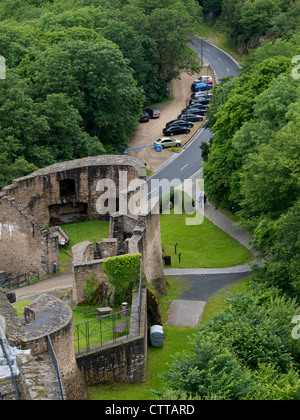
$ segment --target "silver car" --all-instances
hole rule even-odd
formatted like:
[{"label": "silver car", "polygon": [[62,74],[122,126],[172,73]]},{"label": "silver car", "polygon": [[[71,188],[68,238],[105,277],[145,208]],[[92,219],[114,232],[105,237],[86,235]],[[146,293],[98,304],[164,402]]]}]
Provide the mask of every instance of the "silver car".
[{"label": "silver car", "polygon": [[161,148],[174,147],[180,147],[181,145],[181,141],[173,138],[167,137],[163,137],[159,139],[158,138],[155,142],[154,140],[154,144],[155,146],[159,145],[163,147]]}]

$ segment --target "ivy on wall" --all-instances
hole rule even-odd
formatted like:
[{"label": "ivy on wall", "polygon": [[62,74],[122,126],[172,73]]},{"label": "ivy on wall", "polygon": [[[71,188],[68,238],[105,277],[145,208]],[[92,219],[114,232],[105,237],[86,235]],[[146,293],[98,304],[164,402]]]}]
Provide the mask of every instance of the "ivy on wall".
[{"label": "ivy on wall", "polygon": [[136,254],[134,255],[126,255],[115,257],[108,258],[103,264],[103,269],[107,276],[109,282],[115,286],[114,304],[119,305],[125,300],[131,297],[133,290],[137,286],[139,279],[140,268],[141,262],[141,254]]}]

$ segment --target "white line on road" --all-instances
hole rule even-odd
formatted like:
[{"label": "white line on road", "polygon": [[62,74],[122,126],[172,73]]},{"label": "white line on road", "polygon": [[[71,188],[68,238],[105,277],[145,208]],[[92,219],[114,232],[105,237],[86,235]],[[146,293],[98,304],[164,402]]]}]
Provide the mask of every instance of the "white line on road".
[{"label": "white line on road", "polygon": [[219,58],[218,56],[218,60],[221,61],[223,61]]},{"label": "white line on road", "polygon": [[227,71],[230,72],[229,68],[227,66]]},{"label": "white line on road", "polygon": [[181,168],[181,171],[189,165],[187,163],[185,166]]}]

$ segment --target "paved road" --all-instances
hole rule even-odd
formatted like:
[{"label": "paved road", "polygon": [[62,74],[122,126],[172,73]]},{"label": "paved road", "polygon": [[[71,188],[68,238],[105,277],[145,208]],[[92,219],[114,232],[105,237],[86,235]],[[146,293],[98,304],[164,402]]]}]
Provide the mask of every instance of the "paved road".
[{"label": "paved road", "polygon": [[197,172],[202,165],[203,160],[201,154],[200,146],[203,141],[208,143],[213,134],[210,130],[202,128],[195,136],[193,140],[178,154],[175,154],[162,165],[158,169],[153,176],[148,179],[148,197],[157,197],[162,195],[162,190],[157,188],[157,183],[165,179],[172,182],[172,186],[175,188],[179,186],[184,180],[188,179],[196,172]]},{"label": "paved road", "polygon": [[[230,269],[210,274],[204,272],[189,270],[184,271],[178,270],[166,270],[164,274],[179,276],[183,282],[187,282],[189,286],[189,290],[184,293],[179,300],[171,302],[167,323],[171,325],[182,326],[195,326],[200,322],[205,306],[207,299],[218,290],[223,287],[249,275],[251,272],[250,266],[243,266],[240,270]],[[184,182],[184,180],[197,176],[201,170],[203,160],[201,154],[200,145],[204,142],[208,143],[213,134],[209,129],[202,128],[182,151],[178,155],[174,155],[163,164],[148,181],[148,199],[162,195],[162,189],[157,187],[157,182],[165,179],[172,183],[172,187],[175,188]],[[235,76],[239,74],[240,67],[236,61],[226,53],[203,39],[195,38],[189,46],[200,55],[205,65],[209,65],[212,67],[217,83],[223,78],[231,75]],[[224,221],[225,216],[221,214],[215,214],[216,210],[211,208],[209,214],[210,221],[216,219],[217,225],[246,246],[248,246],[248,234],[238,227],[234,226],[231,220]]]},{"label": "paved road", "polygon": [[183,292],[179,299],[170,301],[170,304],[166,324],[179,327],[196,327],[200,322],[208,299],[218,291],[226,286],[234,283],[239,280],[249,276],[250,272],[242,272],[240,273],[218,274],[184,275],[180,275],[179,279],[181,282],[188,286],[185,292]]},{"label": "paved road", "polygon": [[182,293],[179,299],[189,300],[193,300],[206,301],[212,296],[219,290],[226,286],[234,283],[249,276],[252,272],[240,272],[242,273],[213,274],[191,275],[183,275],[179,278],[188,285],[189,289]]},{"label": "paved road", "polygon": [[240,71],[240,66],[235,59],[225,52],[214,45],[210,43],[206,40],[202,38],[194,37],[192,41],[188,46],[197,52],[202,59],[205,65],[210,65],[212,68],[218,81],[223,78],[231,75],[235,76],[239,75]]},{"label": "paved road", "polygon": [[[204,142],[208,143],[213,134],[209,129],[202,128],[179,154],[175,154],[156,170],[155,174],[148,180],[148,199],[162,195],[162,190],[158,188],[156,183],[164,179],[175,182],[171,185],[175,188],[181,184],[184,180],[189,178],[201,168],[203,160],[199,146]],[[231,75],[238,75],[240,67],[236,61],[226,53],[203,39],[195,37],[189,46],[196,51],[203,60],[206,65],[209,64],[212,68],[218,81],[224,77]]]}]

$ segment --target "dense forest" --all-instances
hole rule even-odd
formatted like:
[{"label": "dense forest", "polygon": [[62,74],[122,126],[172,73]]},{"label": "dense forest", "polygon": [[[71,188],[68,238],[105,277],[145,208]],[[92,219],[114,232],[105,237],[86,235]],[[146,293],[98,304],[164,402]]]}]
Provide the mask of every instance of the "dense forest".
[{"label": "dense forest", "polygon": [[223,26],[233,43],[247,53],[240,76],[225,78],[215,89],[206,124],[215,133],[208,146],[203,146],[205,189],[214,206],[234,211],[254,236],[254,246],[262,263],[254,267],[254,273],[246,291],[232,299],[225,309],[199,328],[189,353],[176,356],[175,362],[164,375],[166,391],[162,398],[223,399],[300,399],[300,338],[294,320],[300,313],[300,72],[299,1],[267,0],[165,0],[145,2],[135,0],[2,0],[0,12],[0,54],[6,58],[7,70],[5,80],[0,80],[0,187],[36,168],[60,161],[98,154],[122,152],[136,129],[142,106],[166,99],[169,81],[178,76],[180,69],[193,69],[197,66],[186,47],[188,36],[204,18]]},{"label": "dense forest", "polygon": [[[236,400],[300,400],[300,308],[299,304],[300,284],[300,80],[299,65],[300,59],[299,2],[271,2],[267,0],[251,1],[203,1],[204,13],[222,21],[234,42],[247,44],[250,39],[261,46],[249,51],[239,77],[227,77],[215,88],[213,103],[209,111],[206,124],[214,134],[209,145],[201,145],[204,162],[205,189],[209,198],[216,207],[228,209],[238,215],[241,223],[253,233],[254,240],[253,244],[260,262],[253,266],[254,272],[246,291],[235,296],[227,307],[201,326],[192,343],[192,352],[177,355],[169,371],[163,375],[168,389],[162,398],[177,398]],[[264,10],[266,18],[260,30],[252,32],[242,22],[250,8],[254,17]],[[280,39],[275,29],[286,27]],[[277,9],[277,14],[269,12],[267,6]],[[229,19],[229,8],[232,7]]]},{"label": "dense forest", "polygon": [[300,28],[300,0],[202,0],[198,0],[207,19],[223,27],[235,45],[237,45],[243,52],[258,46],[265,40],[274,40],[278,38],[286,40],[291,38]]},{"label": "dense forest", "polygon": [[169,82],[178,76],[180,69],[197,68],[198,64],[191,56],[186,46],[188,36],[202,19],[202,9],[195,0],[166,0],[146,2],[138,0],[0,0],[0,53],[6,60],[6,79],[0,82],[0,188],[15,178],[24,175],[35,169],[60,161],[107,153],[122,153],[137,127],[143,106],[166,99]]}]

